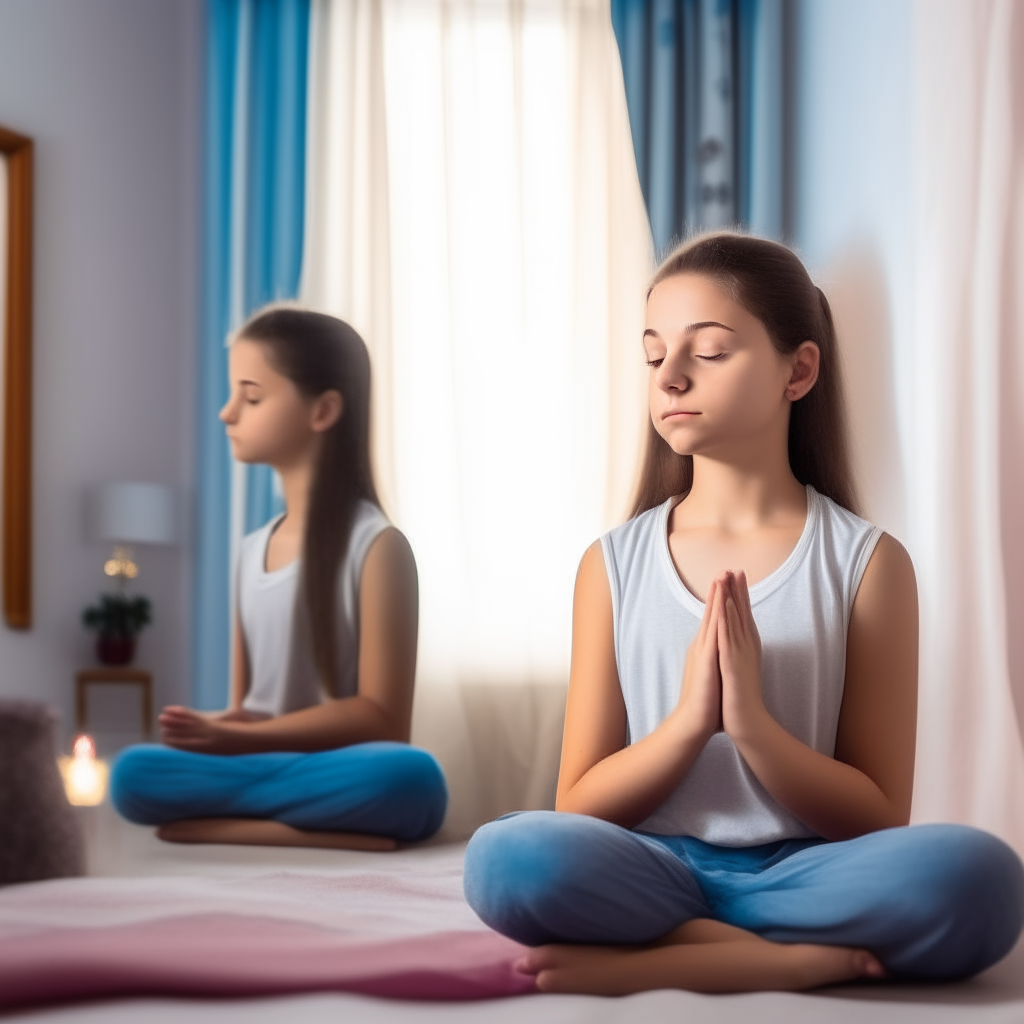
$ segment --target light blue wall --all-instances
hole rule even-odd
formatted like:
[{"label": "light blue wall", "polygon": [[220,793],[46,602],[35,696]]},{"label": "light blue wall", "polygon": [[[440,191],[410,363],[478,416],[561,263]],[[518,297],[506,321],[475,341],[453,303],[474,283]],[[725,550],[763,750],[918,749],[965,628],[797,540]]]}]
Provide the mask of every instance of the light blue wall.
[{"label": "light blue wall", "polygon": [[912,198],[912,88],[913,28],[912,0],[794,0],[793,240],[816,278],[833,300],[846,361],[856,464],[868,514],[898,536],[905,531],[901,461],[905,456],[902,439],[908,437],[907,403],[900,392],[912,368],[905,364],[910,329]]},{"label": "light blue wall", "polygon": [[796,0],[795,163],[794,212],[795,240],[812,266],[823,267],[856,238],[870,238],[879,245],[887,268],[897,277],[906,273],[910,232],[912,0]]}]

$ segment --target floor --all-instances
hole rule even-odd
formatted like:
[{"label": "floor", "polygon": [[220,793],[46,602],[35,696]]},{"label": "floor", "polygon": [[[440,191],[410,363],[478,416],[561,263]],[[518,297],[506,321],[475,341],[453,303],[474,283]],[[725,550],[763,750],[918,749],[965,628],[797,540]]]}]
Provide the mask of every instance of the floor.
[{"label": "floor", "polygon": [[[801,1024],[813,1022],[907,1024],[965,1021],[993,1024],[1024,1022],[1024,941],[1002,963],[970,982],[953,985],[890,985],[838,988],[807,994],[761,993],[712,997],[673,991],[659,991],[617,999],[571,996],[535,995],[480,1003],[414,1003],[343,994],[315,994],[274,998],[220,1000],[155,998],[107,1000],[0,1014],[0,1020],[24,1024],[123,1024],[143,1020],[150,1024],[252,1024],[299,1019],[305,1024],[356,1022],[376,1024],[484,1021],[489,1024],[524,1021],[537,1024],[697,1021],[713,1024]],[[107,806],[96,809],[79,809],[89,843],[91,875],[111,877],[138,877],[255,875],[271,869],[306,871],[374,869],[405,872],[430,863],[448,862],[461,855],[461,845],[438,841],[418,849],[382,855],[327,851],[221,847],[191,847],[162,844],[148,830],[120,822]]]}]

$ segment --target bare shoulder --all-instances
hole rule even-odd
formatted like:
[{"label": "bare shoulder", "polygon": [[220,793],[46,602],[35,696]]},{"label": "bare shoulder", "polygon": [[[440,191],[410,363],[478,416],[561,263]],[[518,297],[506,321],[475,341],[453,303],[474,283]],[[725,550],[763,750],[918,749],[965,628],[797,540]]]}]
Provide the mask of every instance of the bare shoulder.
[{"label": "bare shoulder", "polygon": [[581,560],[577,575],[573,609],[572,652],[570,671],[570,706],[575,695],[585,692],[592,695],[596,692],[611,692],[620,695],[614,647],[614,626],[611,594],[600,541],[588,547]]},{"label": "bare shoulder", "polygon": [[905,547],[894,537],[890,533],[883,532],[880,536],[869,564],[877,561],[879,565],[889,565],[897,567],[902,571],[914,575],[913,564],[910,556]]},{"label": "bare shoulder", "polygon": [[360,605],[365,624],[370,621],[366,617],[377,609],[385,622],[393,620],[399,607],[405,610],[402,617],[415,616],[418,603],[418,577],[416,563],[410,544],[402,532],[394,527],[388,527],[379,533],[373,540],[363,563],[359,592]]},{"label": "bare shoulder", "polygon": [[411,574],[414,579],[416,575],[415,558],[410,544],[404,534],[396,527],[390,526],[380,532],[373,540],[367,553],[363,569],[363,577],[365,582],[368,573],[372,576],[382,575],[389,576],[399,575],[406,576]]},{"label": "bare shoulder", "polygon": [[581,558],[576,577],[576,585],[577,597],[583,596],[592,597],[599,600],[606,599],[610,603],[610,591],[601,542],[597,540],[588,547]]},{"label": "bare shoulder", "polygon": [[916,575],[910,555],[899,541],[886,532],[879,539],[868,563],[854,601],[853,616],[873,615],[902,609],[906,613],[912,611],[916,617],[917,601]]},{"label": "bare shoulder", "polygon": [[368,698],[385,712],[389,725],[385,738],[408,742],[409,738],[417,649],[418,623],[418,585],[415,561],[408,540],[397,528],[387,527],[374,538],[364,561],[359,596],[360,617],[359,662],[359,696]]},{"label": "bare shoulder", "polygon": [[573,641],[574,651],[580,644],[588,644],[605,633],[609,634],[608,647],[611,645],[610,634],[613,624],[612,596],[604,559],[604,555],[600,541],[596,541],[587,548],[581,559],[576,578],[573,606]]}]

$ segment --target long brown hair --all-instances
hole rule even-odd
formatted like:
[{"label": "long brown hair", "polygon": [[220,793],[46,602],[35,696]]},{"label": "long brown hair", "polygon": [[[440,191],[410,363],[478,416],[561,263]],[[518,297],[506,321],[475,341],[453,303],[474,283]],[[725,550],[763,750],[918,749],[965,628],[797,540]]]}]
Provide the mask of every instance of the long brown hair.
[{"label": "long brown hair", "polygon": [[[665,259],[652,278],[648,294],[663,280],[681,274],[696,274],[713,279],[764,325],[773,346],[780,354],[789,355],[804,341],[814,341],[821,352],[818,379],[809,392],[791,406],[788,436],[789,463],[796,478],[855,514],[859,509],[849,458],[841,370],[831,309],[823,292],[814,285],[796,253],[780,243],[732,232],[717,232],[696,237],[682,244]],[[643,463],[630,516],[636,516],[675,495],[688,493],[693,483],[693,456],[676,454],[649,421]]]},{"label": "long brown hair", "polygon": [[237,337],[263,345],[271,365],[291,381],[305,398],[313,399],[332,389],[342,394],[343,412],[337,421],[324,433],[310,489],[301,562],[300,593],[304,600],[313,659],[326,692],[338,696],[338,671],[335,634],[337,575],[347,550],[356,505],[362,498],[380,507],[370,457],[370,362],[365,342],[349,324],[329,315],[293,307],[274,307],[257,312],[238,332]]}]

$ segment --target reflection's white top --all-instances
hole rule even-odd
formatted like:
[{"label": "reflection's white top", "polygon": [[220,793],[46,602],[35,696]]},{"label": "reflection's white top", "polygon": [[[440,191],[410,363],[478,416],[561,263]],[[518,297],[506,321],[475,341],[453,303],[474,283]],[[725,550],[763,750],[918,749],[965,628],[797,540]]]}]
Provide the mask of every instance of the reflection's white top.
[{"label": "reflection's white top", "polygon": [[[313,662],[304,614],[296,605],[299,560],[270,573],[265,568],[266,550],[270,536],[282,517],[277,517],[242,540],[238,569],[238,595],[239,615],[249,663],[250,687],[242,706],[247,710],[274,716],[321,703],[326,698]],[[355,695],[358,689],[359,589],[363,564],[374,539],[390,524],[383,512],[369,501],[360,501],[355,509],[348,549],[339,572],[335,622],[340,697]]]}]

